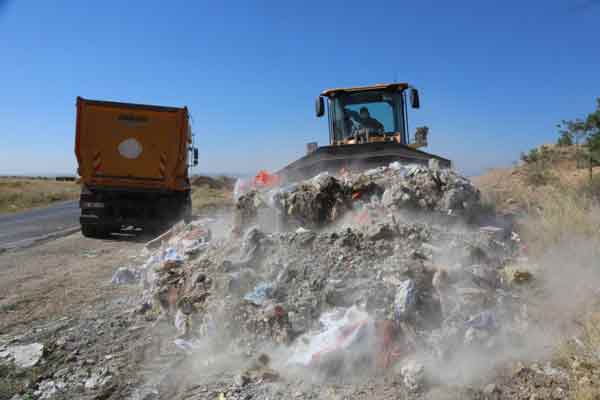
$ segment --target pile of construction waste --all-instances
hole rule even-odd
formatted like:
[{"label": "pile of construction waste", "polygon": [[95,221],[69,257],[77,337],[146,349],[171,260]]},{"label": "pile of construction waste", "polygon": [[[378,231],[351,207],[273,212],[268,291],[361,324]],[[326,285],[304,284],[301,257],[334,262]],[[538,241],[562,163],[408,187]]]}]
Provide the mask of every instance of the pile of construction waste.
[{"label": "pile of construction waste", "polygon": [[442,362],[450,362],[466,348],[484,354],[516,343],[527,327],[527,316],[514,287],[532,277],[516,270],[525,279],[513,280],[507,269],[518,254],[518,238],[506,227],[484,226],[479,192],[469,181],[450,169],[394,164],[360,173],[324,174],[290,185],[245,186],[245,191],[238,191],[233,225],[226,235],[212,235],[209,226],[218,226],[220,221],[199,221],[176,227],[147,245],[148,259],[140,273],[144,288],[143,311],[148,317],[166,321],[173,329],[173,344],[209,363],[211,350],[254,361],[259,367],[241,373],[236,385],[279,380],[292,370],[309,370],[323,378],[350,375],[392,373],[402,377],[406,390],[417,391],[429,380],[428,369]]}]

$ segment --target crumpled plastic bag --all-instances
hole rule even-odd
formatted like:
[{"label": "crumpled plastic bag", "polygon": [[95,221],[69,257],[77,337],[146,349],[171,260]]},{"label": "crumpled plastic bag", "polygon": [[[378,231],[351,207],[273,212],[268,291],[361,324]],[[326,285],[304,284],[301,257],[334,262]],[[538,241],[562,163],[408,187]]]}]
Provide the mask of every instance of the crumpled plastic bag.
[{"label": "crumpled plastic bag", "polygon": [[273,283],[264,282],[256,285],[253,291],[247,293],[244,297],[245,300],[259,306],[264,304],[270,295],[273,289]]},{"label": "crumpled plastic bag", "polygon": [[319,320],[323,327],[319,332],[310,332],[298,338],[293,347],[293,353],[287,362],[290,364],[298,364],[306,366],[317,363],[322,356],[329,353],[340,350],[347,349],[360,338],[365,329],[372,321],[367,313],[354,306],[347,309],[339,309],[323,314]]},{"label": "crumpled plastic bag", "polygon": [[139,271],[134,270],[133,268],[127,267],[119,267],[113,275],[111,279],[111,283],[117,285],[124,285],[133,284],[137,283],[140,279],[141,275]]},{"label": "crumpled plastic bag", "polygon": [[233,196],[234,201],[237,201],[243,195],[249,191],[252,187],[251,188],[251,183],[246,179],[238,178],[240,179],[237,179],[234,185]]},{"label": "crumpled plastic bag", "polygon": [[169,247],[164,250],[162,257],[162,262],[163,268],[167,269],[174,268],[181,266],[184,262],[184,258],[179,254],[178,250],[173,247]]},{"label": "crumpled plastic bag", "polygon": [[472,316],[467,320],[466,325],[468,327],[485,330],[491,330],[497,328],[497,321],[495,315],[490,311],[484,311],[476,315]]},{"label": "crumpled plastic bag", "polygon": [[397,290],[394,303],[395,307],[395,317],[397,321],[403,321],[407,319],[412,313],[416,305],[416,287],[414,283],[410,278],[401,282],[398,286],[398,290]]}]

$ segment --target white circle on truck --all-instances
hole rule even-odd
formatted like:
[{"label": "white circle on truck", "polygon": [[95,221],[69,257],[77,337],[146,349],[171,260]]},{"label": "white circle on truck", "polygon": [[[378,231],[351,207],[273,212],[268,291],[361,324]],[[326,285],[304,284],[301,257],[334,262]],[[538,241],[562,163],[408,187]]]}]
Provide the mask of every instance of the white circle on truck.
[{"label": "white circle on truck", "polygon": [[118,147],[118,151],[122,157],[130,159],[137,159],[142,152],[142,146],[140,142],[133,138],[129,138],[121,142]]}]

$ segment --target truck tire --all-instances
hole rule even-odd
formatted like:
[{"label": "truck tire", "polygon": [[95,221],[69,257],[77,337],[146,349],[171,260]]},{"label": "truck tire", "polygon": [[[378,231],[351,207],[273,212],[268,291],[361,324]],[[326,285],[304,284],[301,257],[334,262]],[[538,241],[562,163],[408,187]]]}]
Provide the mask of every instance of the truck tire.
[{"label": "truck tire", "polygon": [[104,228],[96,225],[92,225],[84,224],[85,225],[81,225],[81,231],[83,235],[84,236],[88,238],[105,238],[109,236],[109,232]]},{"label": "truck tire", "polygon": [[186,224],[190,223],[192,220],[192,205],[191,196],[189,192],[188,193],[185,199],[183,209],[183,219]]}]

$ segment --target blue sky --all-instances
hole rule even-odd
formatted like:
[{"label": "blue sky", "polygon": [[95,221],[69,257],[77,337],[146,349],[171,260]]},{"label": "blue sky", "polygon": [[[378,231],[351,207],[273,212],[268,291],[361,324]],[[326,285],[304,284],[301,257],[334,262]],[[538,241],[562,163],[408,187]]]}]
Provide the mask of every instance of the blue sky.
[{"label": "blue sky", "polygon": [[561,119],[581,117],[594,108],[600,89],[600,0],[501,1],[258,1],[125,1],[0,1],[0,174],[74,173],[76,166],[73,150],[76,96],[99,99],[178,106],[187,105],[191,111],[200,148],[200,166],[195,172],[254,172],[261,168],[276,169],[302,155],[307,141],[328,141],[326,120],[314,118],[314,97],[325,88],[407,80],[420,89],[422,108],[410,114],[411,132],[418,125],[430,126],[430,151],[451,158],[462,172],[473,175],[490,167],[508,165],[517,160],[520,152],[556,138],[556,125]]}]

